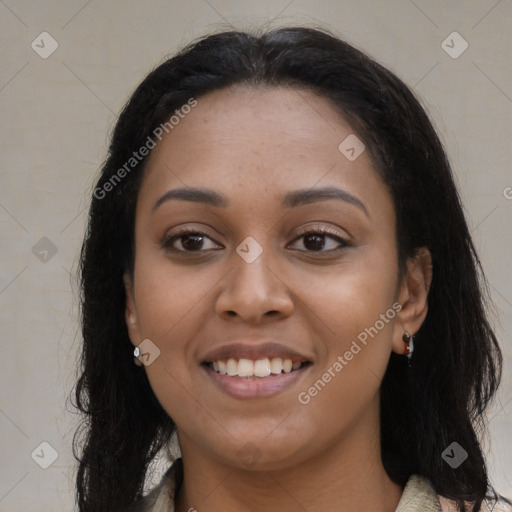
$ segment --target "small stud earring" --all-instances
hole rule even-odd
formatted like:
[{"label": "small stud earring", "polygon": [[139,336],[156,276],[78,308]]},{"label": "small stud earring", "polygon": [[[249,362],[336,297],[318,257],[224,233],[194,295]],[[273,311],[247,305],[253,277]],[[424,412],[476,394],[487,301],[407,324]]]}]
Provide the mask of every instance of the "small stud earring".
[{"label": "small stud earring", "polygon": [[142,366],[142,361],[141,363],[140,357],[141,353],[139,347],[135,347],[134,351],[133,352],[134,360],[134,364],[138,366]]}]

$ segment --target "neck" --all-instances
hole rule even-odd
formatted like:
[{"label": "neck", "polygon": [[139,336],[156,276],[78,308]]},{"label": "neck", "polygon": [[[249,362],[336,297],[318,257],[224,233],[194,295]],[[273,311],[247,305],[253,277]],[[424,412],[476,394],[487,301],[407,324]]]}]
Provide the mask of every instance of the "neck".
[{"label": "neck", "polygon": [[372,423],[378,427],[369,433],[367,429],[353,432],[351,436],[329,445],[324,452],[285,469],[266,471],[258,471],[242,469],[228,465],[201,451],[186,440],[181,440],[184,469],[183,483],[175,499],[177,512],[187,512],[195,509],[200,512],[219,512],[227,510],[246,512],[261,510],[268,512],[295,512],[299,510],[321,510],[325,512],[338,512],[358,510],[371,510],[377,512],[395,512],[403,490],[389,478],[381,462],[378,422]]}]

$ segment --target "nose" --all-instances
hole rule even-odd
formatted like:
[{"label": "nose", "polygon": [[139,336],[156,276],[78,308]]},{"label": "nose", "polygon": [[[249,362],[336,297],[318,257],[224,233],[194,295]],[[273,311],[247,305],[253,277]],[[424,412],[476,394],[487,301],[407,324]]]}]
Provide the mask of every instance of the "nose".
[{"label": "nose", "polygon": [[291,315],[294,307],[289,288],[277,271],[272,268],[264,256],[265,250],[256,260],[250,263],[243,260],[238,254],[234,254],[233,268],[228,273],[223,281],[224,285],[216,300],[215,310],[218,315],[227,319],[239,318],[245,322],[255,324],[263,322],[267,318],[281,319]]}]

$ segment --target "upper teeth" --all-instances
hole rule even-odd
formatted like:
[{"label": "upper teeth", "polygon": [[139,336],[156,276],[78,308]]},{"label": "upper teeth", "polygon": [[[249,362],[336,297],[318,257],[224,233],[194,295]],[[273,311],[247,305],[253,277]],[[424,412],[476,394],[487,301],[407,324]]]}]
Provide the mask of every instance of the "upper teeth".
[{"label": "upper teeth", "polygon": [[298,362],[292,363],[291,359],[273,358],[272,359],[266,358],[253,361],[249,359],[235,359],[231,358],[226,361],[220,360],[212,362],[213,370],[223,375],[245,377],[266,377],[272,374],[279,374],[282,372],[288,373],[301,367],[302,363]]}]

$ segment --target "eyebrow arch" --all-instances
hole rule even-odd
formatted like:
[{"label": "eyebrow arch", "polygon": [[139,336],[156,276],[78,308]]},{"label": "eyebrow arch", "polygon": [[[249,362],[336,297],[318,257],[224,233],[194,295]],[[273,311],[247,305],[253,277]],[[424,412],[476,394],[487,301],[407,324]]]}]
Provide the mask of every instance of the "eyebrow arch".
[{"label": "eyebrow arch", "polygon": [[230,203],[226,196],[210,189],[197,187],[184,187],[167,191],[165,194],[158,199],[153,207],[154,212],[159,206],[168,201],[176,199],[177,200],[188,201],[206,204],[217,207],[226,208]]},{"label": "eyebrow arch", "polygon": [[[282,201],[282,206],[286,208],[293,208],[307,204],[334,199],[344,201],[359,208],[369,217],[369,214],[367,209],[360,199],[344,190],[333,186],[329,186],[321,188],[305,189],[300,189],[286,193]],[[168,191],[158,199],[153,207],[153,211],[166,202],[172,200],[177,200],[188,201],[206,204],[216,207],[225,208],[229,206],[230,202],[226,196],[213,190],[199,187],[183,187]]]},{"label": "eyebrow arch", "polygon": [[289,192],[285,195],[282,204],[284,207],[293,208],[302,205],[322,201],[335,199],[347,202],[359,208],[369,217],[368,211],[362,201],[355,196],[344,190],[333,186],[327,186],[322,188],[305,189],[301,189]]}]

